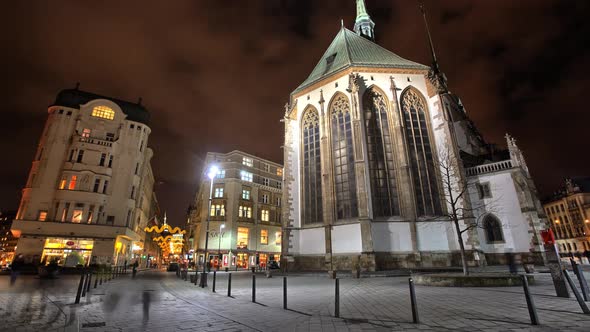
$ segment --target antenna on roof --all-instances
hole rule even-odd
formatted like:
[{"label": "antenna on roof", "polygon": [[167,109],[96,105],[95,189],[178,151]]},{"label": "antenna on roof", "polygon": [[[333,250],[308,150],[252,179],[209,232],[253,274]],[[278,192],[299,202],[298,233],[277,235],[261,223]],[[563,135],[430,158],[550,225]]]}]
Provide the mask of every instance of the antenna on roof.
[{"label": "antenna on roof", "polygon": [[345,27],[344,26],[344,22],[342,18],[341,20],[341,28]]},{"label": "antenna on roof", "polygon": [[78,90],[79,90],[80,84],[80,82],[76,82],[76,86],[75,89]]}]

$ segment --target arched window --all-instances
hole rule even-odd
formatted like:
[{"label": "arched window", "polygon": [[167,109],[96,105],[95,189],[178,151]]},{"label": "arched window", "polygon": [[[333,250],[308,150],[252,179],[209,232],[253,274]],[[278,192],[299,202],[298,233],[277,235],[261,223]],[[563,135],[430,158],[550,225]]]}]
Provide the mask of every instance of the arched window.
[{"label": "arched window", "polygon": [[502,226],[498,218],[491,214],[484,216],[483,225],[488,243],[500,242],[504,241],[502,229]]},{"label": "arched window", "polygon": [[350,105],[346,97],[342,95],[338,95],[331,104],[330,110],[331,118],[331,129],[332,149],[334,168],[334,174],[336,201],[336,207],[337,219],[353,218],[358,216],[354,158]]},{"label": "arched window", "polygon": [[310,108],[303,114],[302,125],[303,181],[302,183],[303,187],[304,201],[303,224],[309,224],[322,222],[322,197],[321,174],[320,145],[319,119],[318,112],[314,109]]},{"label": "arched window", "polygon": [[431,143],[429,137],[426,118],[426,103],[423,97],[414,89],[410,88],[402,94],[401,101],[403,117],[405,124],[405,133],[412,174],[412,179],[414,187],[416,203],[417,216],[437,215],[441,215],[441,207],[439,193],[435,173]]},{"label": "arched window", "polygon": [[394,165],[393,145],[388,121],[387,106],[383,95],[376,91],[371,89],[366,92],[363,97],[364,118],[366,131],[369,167],[373,210],[374,217],[383,217],[399,215],[399,205]]},{"label": "arched window", "polygon": [[112,120],[114,119],[115,111],[110,108],[106,106],[101,105],[93,108],[91,116],[96,117],[103,118],[105,119]]}]

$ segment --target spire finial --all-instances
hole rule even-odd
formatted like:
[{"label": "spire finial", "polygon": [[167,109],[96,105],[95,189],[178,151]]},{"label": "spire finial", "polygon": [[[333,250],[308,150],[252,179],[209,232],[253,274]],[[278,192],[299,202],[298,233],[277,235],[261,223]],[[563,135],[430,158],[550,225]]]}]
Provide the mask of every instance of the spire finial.
[{"label": "spire finial", "polygon": [[354,29],[356,33],[372,41],[376,40],[375,39],[374,34],[374,29],[375,23],[371,19],[367,12],[364,0],[356,0],[357,10],[357,14]]},{"label": "spire finial", "polygon": [[423,2],[419,2],[419,6],[422,13],[426,29],[428,40],[432,58],[433,64],[433,68],[438,74],[439,70],[437,59],[430,32],[429,27],[426,16],[426,14]]},{"label": "spire finial", "polygon": [[164,225],[168,224],[167,223],[167,220],[166,211],[164,213],[164,219],[163,217]]}]

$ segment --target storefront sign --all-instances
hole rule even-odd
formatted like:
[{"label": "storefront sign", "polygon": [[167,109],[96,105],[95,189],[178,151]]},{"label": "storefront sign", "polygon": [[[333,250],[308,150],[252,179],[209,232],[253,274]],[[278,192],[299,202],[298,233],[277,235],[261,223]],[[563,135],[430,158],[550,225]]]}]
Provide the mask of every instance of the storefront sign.
[{"label": "storefront sign", "polygon": [[71,246],[72,246],[76,243],[73,241],[68,241],[67,240],[66,245]]}]

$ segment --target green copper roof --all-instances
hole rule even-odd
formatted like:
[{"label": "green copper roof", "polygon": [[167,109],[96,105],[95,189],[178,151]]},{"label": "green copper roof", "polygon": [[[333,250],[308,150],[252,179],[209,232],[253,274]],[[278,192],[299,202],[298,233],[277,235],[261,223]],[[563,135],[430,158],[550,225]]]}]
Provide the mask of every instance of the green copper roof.
[{"label": "green copper roof", "polygon": [[309,76],[294,92],[297,92],[318,81],[342,70],[347,68],[356,66],[363,67],[390,68],[411,69],[428,70],[429,67],[418,63],[407,60],[343,27],[342,27],[314,69]]}]

